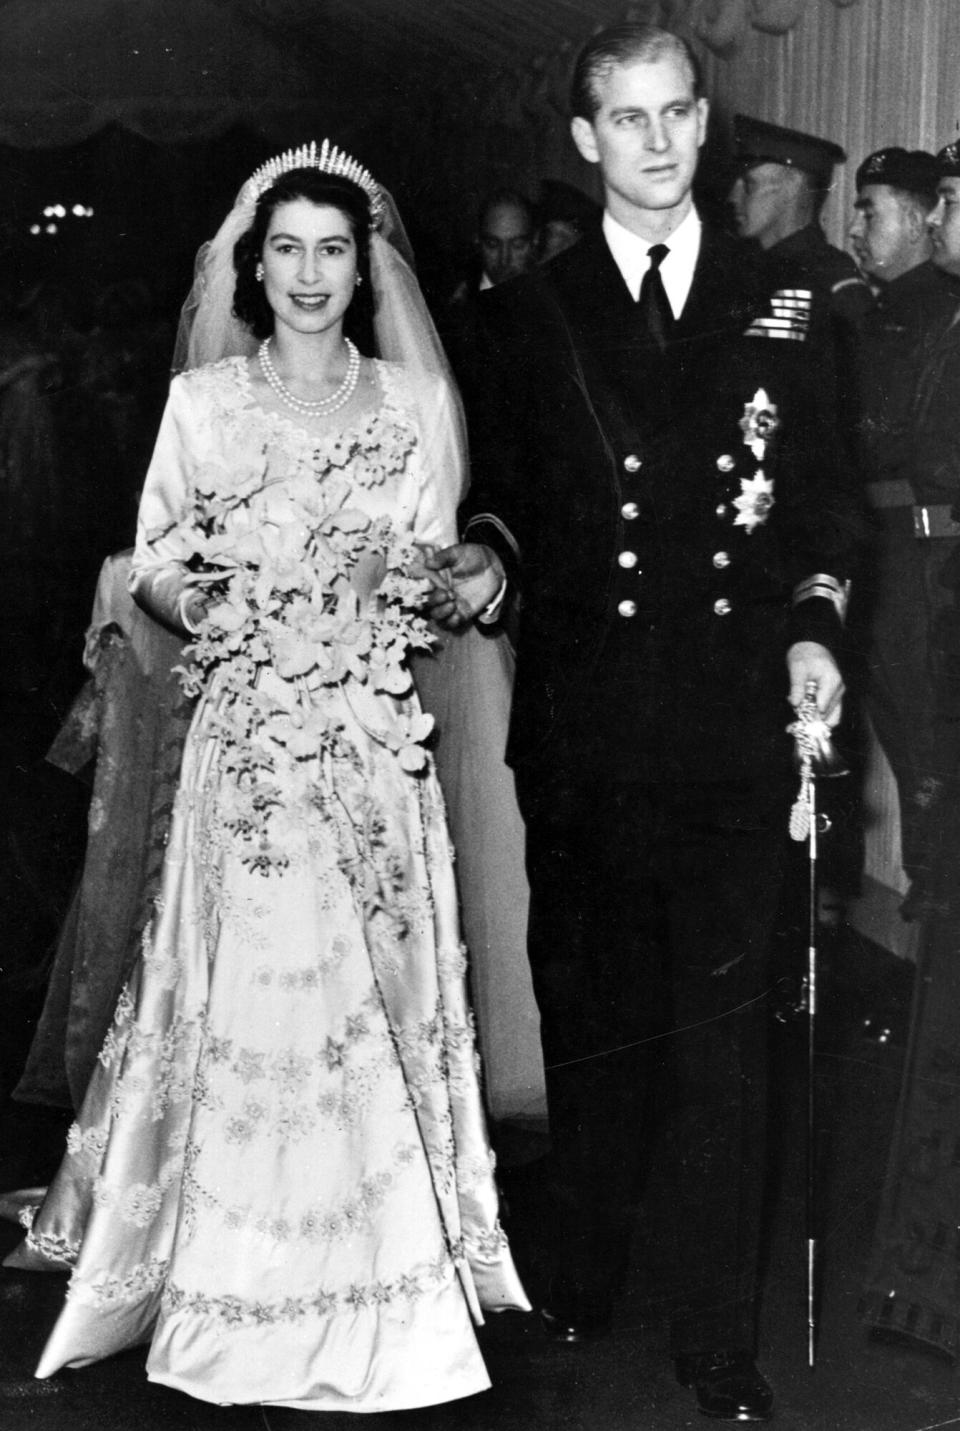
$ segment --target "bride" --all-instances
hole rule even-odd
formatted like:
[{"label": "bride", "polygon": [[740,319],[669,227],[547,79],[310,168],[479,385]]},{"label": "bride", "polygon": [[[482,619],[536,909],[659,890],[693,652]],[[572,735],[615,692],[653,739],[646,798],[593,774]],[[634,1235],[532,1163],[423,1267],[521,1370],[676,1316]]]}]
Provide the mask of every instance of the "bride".
[{"label": "bride", "polygon": [[[138,603],[194,640],[185,682],[201,696],[187,741],[159,899],[60,1168],[13,1265],[73,1268],[66,1302],[37,1368],[40,1377],[149,1341],[148,1376],[204,1400],[369,1412],[423,1405],[472,1394],[489,1385],[472,1327],[484,1308],[528,1307],[501,1230],[477,1079],[450,845],[428,740],[431,722],[412,693],[407,657],[427,647],[422,553],[453,541],[464,454],[459,414],[388,196],[359,165],[326,144],[286,154],[254,173],[201,261],[182,336],[188,371],[174,379],[144,491],[131,582]],[[363,357],[354,338],[371,318],[379,358]]]}]

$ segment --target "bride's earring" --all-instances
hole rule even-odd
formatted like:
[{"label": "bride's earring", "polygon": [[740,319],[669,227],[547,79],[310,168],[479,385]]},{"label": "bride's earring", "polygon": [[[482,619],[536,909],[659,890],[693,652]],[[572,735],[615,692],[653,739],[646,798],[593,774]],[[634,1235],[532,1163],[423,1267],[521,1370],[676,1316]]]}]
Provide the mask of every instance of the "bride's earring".
[{"label": "bride's earring", "polygon": [[258,263],[256,267],[255,274],[256,280],[262,283],[264,279],[264,268],[262,263]]},{"label": "bride's earring", "polygon": [[362,275],[358,273],[355,278],[355,287],[360,287],[363,281]]}]

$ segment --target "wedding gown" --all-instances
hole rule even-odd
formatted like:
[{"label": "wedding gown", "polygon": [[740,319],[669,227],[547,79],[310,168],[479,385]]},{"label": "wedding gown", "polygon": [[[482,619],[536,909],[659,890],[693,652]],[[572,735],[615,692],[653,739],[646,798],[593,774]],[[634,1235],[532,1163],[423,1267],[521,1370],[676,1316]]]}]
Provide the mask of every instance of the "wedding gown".
[{"label": "wedding gown", "polygon": [[445,435],[450,402],[443,384],[376,362],[378,400],[335,433],[318,434],[255,402],[245,359],[231,358],[174,379],[144,494],[132,582],[140,598],[173,617],[188,568],[220,563],[222,606],[211,613],[219,646],[197,650],[201,696],[187,742],[158,901],[61,1166],[18,1255],[18,1265],[73,1267],[66,1303],[43,1353],[38,1377],[149,1341],[148,1377],[209,1401],[364,1411],[406,1408],[469,1395],[489,1385],[473,1330],[481,1309],[528,1308],[497,1218],[496,1192],[481,1103],[449,838],[433,763],[421,745],[427,726],[401,664],[424,630],[407,576],[412,544],[453,541],[456,493]]}]

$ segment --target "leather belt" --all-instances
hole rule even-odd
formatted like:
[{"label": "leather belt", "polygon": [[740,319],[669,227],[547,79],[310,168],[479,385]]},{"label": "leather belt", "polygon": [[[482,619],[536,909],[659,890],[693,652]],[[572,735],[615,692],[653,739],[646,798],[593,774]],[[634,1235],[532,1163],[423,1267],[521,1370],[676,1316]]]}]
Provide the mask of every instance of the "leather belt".
[{"label": "leather belt", "polygon": [[937,504],[928,506],[914,505],[912,509],[913,531],[914,536],[920,538],[960,537],[960,522],[953,518],[951,504]]},{"label": "leather belt", "polygon": [[865,494],[868,505],[877,512],[884,526],[889,530],[910,535],[918,539],[949,538],[960,537],[960,522],[952,516],[954,508],[949,503],[919,504],[913,501],[912,489],[906,481],[890,480],[865,484]]}]

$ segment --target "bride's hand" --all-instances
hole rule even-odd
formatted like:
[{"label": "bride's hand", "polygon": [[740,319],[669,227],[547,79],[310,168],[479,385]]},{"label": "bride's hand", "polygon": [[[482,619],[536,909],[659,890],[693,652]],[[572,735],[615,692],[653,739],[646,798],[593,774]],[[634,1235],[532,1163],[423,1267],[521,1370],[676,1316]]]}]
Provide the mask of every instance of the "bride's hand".
[{"label": "bride's hand", "polygon": [[452,593],[452,578],[447,570],[436,570],[427,564],[435,557],[437,549],[432,543],[416,543],[420,557],[409,567],[407,575],[416,580],[424,580],[431,584],[425,598],[432,605],[438,598],[449,597]]},{"label": "bride's hand", "polygon": [[212,604],[210,594],[199,588],[193,587],[186,592],[181,600],[180,614],[187,631],[190,635],[196,634],[203,622]]}]

